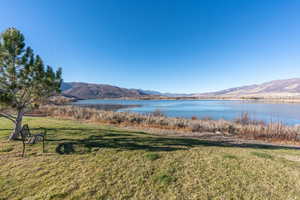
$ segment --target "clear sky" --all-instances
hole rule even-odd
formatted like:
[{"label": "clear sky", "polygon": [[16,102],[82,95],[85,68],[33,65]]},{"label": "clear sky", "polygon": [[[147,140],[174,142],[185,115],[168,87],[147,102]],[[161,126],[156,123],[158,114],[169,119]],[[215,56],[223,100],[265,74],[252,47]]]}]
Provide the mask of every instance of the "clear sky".
[{"label": "clear sky", "polygon": [[110,84],[124,87],[157,90],[164,92],[204,92],[211,91],[248,84],[259,83],[275,79],[280,79],[300,77],[300,0],[294,0],[156,0],[38,0],[0,0],[0,31],[12,26],[21,30],[25,35],[28,44],[44,59],[45,63],[55,67],[63,67],[63,80]]}]

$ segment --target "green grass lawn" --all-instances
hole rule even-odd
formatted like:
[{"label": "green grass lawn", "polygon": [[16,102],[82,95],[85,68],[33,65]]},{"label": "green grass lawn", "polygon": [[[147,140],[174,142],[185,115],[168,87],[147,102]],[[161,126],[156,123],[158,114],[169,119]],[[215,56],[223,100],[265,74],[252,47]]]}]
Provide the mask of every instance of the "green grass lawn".
[{"label": "green grass lawn", "polygon": [[60,120],[48,118],[26,118],[25,122],[37,133],[39,127],[47,127],[46,153],[42,153],[41,144],[27,146],[26,157],[20,158],[22,146],[21,142],[8,142],[7,139],[12,127],[10,122],[0,118],[0,199],[41,199],[45,200],[50,199],[142,199],[165,200],[174,199],[300,199],[300,150],[264,146],[251,144],[240,147],[222,143],[206,142],[194,139],[155,136],[142,132],[136,132],[74,121]]}]

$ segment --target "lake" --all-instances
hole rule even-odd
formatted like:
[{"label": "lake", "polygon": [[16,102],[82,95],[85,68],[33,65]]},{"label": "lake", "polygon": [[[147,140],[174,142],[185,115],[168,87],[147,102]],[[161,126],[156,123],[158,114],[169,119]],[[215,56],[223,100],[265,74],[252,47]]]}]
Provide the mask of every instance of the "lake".
[{"label": "lake", "polygon": [[132,107],[118,110],[118,112],[132,112],[143,113],[141,114],[152,112],[158,109],[167,116],[172,117],[178,117],[191,118],[193,115],[199,118],[210,117],[214,119],[219,119],[232,120],[240,116],[244,112],[248,112],[251,118],[262,120],[269,122],[277,122],[279,121],[289,125],[300,124],[300,104],[278,103],[266,103],[251,101],[222,100],[122,100],[118,99],[114,100],[81,100],[73,104],[111,104],[134,105],[141,105],[141,107]]}]

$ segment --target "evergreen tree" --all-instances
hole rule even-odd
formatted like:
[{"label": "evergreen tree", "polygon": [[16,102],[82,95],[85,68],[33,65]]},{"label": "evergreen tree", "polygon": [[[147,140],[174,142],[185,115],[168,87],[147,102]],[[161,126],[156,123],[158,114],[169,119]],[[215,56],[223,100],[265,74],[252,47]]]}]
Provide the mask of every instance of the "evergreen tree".
[{"label": "evergreen tree", "polygon": [[[15,128],[9,138],[10,139],[14,139],[18,138],[21,130],[23,116],[27,109],[37,106],[42,102],[51,96],[60,92],[60,88],[62,81],[61,77],[62,71],[60,67],[55,73],[50,66],[45,67],[43,61],[38,55],[34,55],[33,51],[30,47],[26,47],[23,34],[15,28],[9,28],[0,35],[0,103],[2,108],[0,111],[0,117],[4,117],[14,122]],[[13,113],[5,112],[7,109],[16,111]]]}]

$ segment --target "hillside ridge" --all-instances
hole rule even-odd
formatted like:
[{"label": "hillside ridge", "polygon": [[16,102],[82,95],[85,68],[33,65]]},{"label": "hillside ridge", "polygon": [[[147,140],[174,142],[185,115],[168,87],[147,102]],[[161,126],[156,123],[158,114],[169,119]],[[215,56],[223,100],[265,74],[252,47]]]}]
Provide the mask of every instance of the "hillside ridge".
[{"label": "hillside ridge", "polygon": [[72,97],[78,99],[90,99],[113,98],[145,98],[149,97],[154,98],[164,97],[169,98],[186,98],[190,97],[192,98],[215,97],[220,98],[224,97],[229,98],[246,98],[250,97],[267,98],[286,98],[290,97],[295,98],[300,98],[300,78],[293,78],[287,79],[275,80],[258,84],[247,85],[243,86],[230,88],[218,91],[212,92],[203,93],[185,94],[167,93],[163,93],[158,91],[151,90],[135,89],[129,89],[111,85],[105,84],[101,84],[78,82],[64,82],[61,87],[63,95],[67,97]]},{"label": "hillside ridge", "polygon": [[266,98],[271,97],[275,98],[276,97],[300,97],[300,78],[290,78],[292,79],[287,79],[275,80],[258,84],[249,85],[238,87],[231,88],[214,92],[206,93],[193,94],[194,97],[208,96],[225,97],[264,97]]}]

